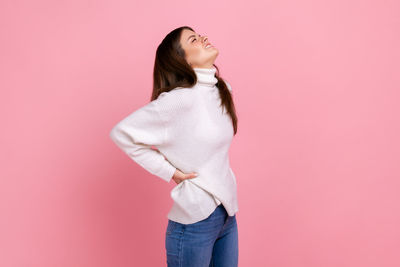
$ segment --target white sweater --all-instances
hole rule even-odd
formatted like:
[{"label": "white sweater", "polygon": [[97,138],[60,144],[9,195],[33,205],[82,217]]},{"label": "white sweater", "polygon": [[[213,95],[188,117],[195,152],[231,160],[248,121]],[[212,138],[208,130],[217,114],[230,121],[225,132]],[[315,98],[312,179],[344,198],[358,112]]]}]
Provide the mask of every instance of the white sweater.
[{"label": "white sweater", "polygon": [[[189,88],[178,87],[169,92],[164,92],[156,99],[138,109],[123,119],[113,127],[110,133],[111,140],[133,160],[149,172],[169,183],[177,167],[184,173],[198,172],[198,177],[184,180],[175,186],[170,193],[173,204],[167,216],[168,219],[184,224],[194,223],[207,218],[214,211],[218,204],[222,203],[229,216],[233,216],[238,210],[236,178],[230,166],[228,153],[234,131],[230,116],[222,107],[218,89],[216,85],[217,80],[215,76],[216,68],[194,68],[198,81],[193,87]],[[224,79],[231,93],[232,89],[228,82]],[[154,146],[157,150],[150,148]]]}]

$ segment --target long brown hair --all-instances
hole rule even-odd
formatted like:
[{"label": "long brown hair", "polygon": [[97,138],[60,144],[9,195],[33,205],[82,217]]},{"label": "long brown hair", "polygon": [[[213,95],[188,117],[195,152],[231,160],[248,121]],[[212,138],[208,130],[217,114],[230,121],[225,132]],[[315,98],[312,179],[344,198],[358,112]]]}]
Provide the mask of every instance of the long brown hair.
[{"label": "long brown hair", "polygon": [[[153,73],[153,91],[151,97],[151,101],[156,100],[161,93],[170,91],[177,87],[181,87],[190,88],[196,84],[197,80],[196,74],[192,68],[185,59],[185,52],[180,44],[180,39],[183,29],[188,29],[194,31],[190,26],[182,26],[168,33],[157,48]],[[225,82],[219,75],[219,69],[214,63],[213,66],[217,69],[215,76],[218,80],[216,86],[218,87],[221,100],[221,104],[227,111],[231,118],[235,135],[237,131],[237,118],[234,104],[232,96]]]}]

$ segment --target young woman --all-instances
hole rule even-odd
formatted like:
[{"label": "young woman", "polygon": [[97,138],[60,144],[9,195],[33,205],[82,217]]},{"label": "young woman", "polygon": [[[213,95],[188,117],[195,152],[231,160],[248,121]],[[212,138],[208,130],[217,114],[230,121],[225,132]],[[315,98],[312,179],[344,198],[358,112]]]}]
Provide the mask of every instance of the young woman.
[{"label": "young woman", "polygon": [[238,265],[238,232],[236,218],[238,207],[236,178],[230,166],[228,151],[233,137],[237,131],[237,118],[231,93],[232,89],[229,83],[219,76],[219,72],[214,62],[219,52],[209,41],[207,37],[196,33],[191,27],[183,26],[172,31],[163,40],[157,49],[153,77],[153,90],[150,103],[136,110],[114,126],[110,133],[111,139],[132,159],[149,172],[168,182],[172,180],[177,184],[170,193],[173,204],[167,216],[168,220],[165,235],[165,246],[168,266],[198,267],[203,266],[234,267]]}]

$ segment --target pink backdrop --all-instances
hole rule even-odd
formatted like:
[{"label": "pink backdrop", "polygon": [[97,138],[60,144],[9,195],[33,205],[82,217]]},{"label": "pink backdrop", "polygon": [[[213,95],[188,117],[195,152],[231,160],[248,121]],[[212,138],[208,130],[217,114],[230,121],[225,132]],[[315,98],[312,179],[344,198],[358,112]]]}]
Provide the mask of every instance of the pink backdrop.
[{"label": "pink backdrop", "polygon": [[237,215],[239,230],[239,266],[320,267],[378,267],[400,266],[400,141],[399,94],[400,84],[400,1],[327,1],[295,0],[234,2],[230,1],[6,1],[0,3],[1,146],[0,215],[0,267],[86,267],[165,266],[164,235],[167,222],[166,215],[172,203],[169,193],[174,183],[167,184],[139,167],[112,143],[108,134],[114,124],[150,99],[155,48],[170,30],[183,25],[193,26],[198,33],[207,35],[220,51],[216,64],[233,87],[239,120],[239,129],[231,148],[231,163],[238,180],[239,208]]}]

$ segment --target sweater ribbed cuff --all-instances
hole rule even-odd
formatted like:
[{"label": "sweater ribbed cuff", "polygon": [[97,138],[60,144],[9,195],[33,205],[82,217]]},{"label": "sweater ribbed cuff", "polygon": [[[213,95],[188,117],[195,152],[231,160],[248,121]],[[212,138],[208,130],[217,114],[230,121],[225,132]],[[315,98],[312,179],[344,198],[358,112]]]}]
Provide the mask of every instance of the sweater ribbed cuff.
[{"label": "sweater ribbed cuff", "polygon": [[157,175],[164,180],[169,183],[173,176],[176,170],[176,168],[167,161],[165,161],[161,169]]}]

